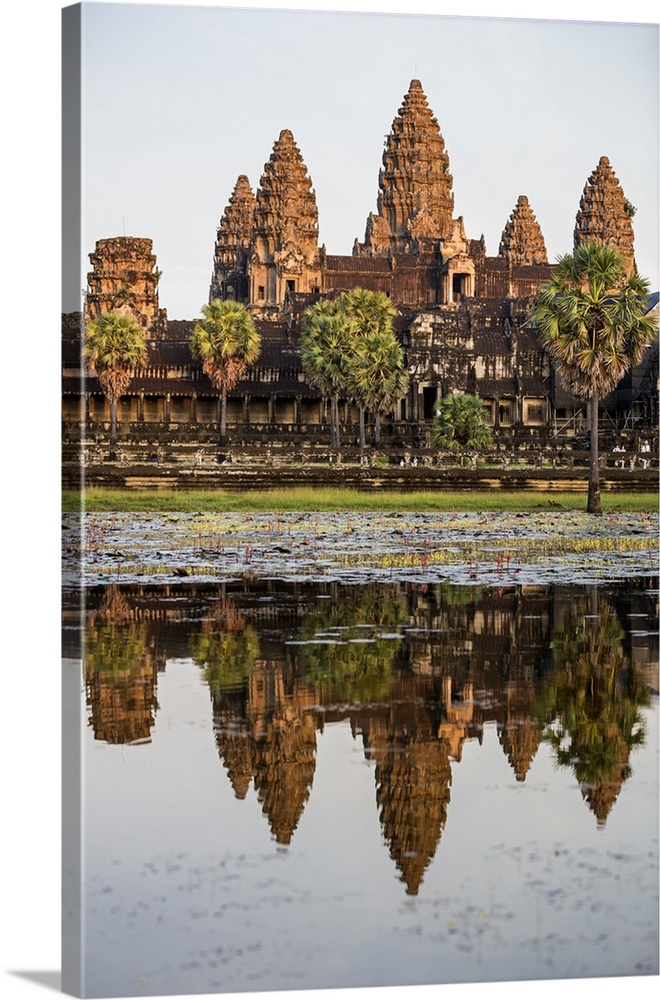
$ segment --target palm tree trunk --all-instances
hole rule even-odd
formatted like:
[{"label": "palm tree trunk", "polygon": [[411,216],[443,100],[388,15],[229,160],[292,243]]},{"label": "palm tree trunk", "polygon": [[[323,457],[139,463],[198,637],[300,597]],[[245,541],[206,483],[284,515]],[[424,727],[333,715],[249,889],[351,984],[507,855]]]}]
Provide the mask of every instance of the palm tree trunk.
[{"label": "palm tree trunk", "polygon": [[224,445],[226,438],[226,422],[227,400],[227,390],[223,387],[221,391],[220,429],[220,443]]},{"label": "palm tree trunk", "polygon": [[339,418],[338,395],[333,393],[331,400],[331,411],[332,433],[332,446],[338,449],[340,446],[340,431]]},{"label": "palm tree trunk", "polygon": [[111,395],[110,400],[110,446],[112,450],[116,447],[117,437],[117,398]]},{"label": "palm tree trunk", "polygon": [[588,489],[587,513],[602,515],[599,475],[599,452],[598,429],[598,418],[599,400],[598,391],[594,390],[593,394],[589,401],[591,427],[590,434],[589,480]]}]

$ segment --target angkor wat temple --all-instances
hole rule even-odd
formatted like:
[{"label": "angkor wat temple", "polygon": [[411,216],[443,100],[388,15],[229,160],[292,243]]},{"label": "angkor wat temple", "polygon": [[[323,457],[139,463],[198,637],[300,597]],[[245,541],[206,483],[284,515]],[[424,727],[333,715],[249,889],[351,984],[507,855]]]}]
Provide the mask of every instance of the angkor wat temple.
[{"label": "angkor wat temple", "polygon": [[[246,175],[239,176],[217,230],[209,297],[235,299],[249,306],[263,339],[260,358],[229,397],[227,420],[232,445],[292,445],[327,441],[325,401],[305,381],[296,345],[302,311],[311,301],[358,287],[386,292],[398,309],[397,332],[405,351],[411,386],[384,429],[381,449],[428,446],[437,401],[455,389],[479,394],[501,447],[533,447],[536,442],[579,437],[586,430],[584,405],[560,386],[530,322],[539,287],[551,274],[542,231],[526,196],[521,194],[504,224],[497,255],[488,256],[484,240],[467,237],[462,216],[454,217],[453,179],[443,136],[418,79],[412,81],[387,138],[378,179],[377,212],[368,214],[363,241],[355,240],[351,255],[331,255],[320,245],[316,196],[302,156],[289,129],[279,133],[255,194]],[[195,321],[170,321],[159,305],[156,259],[150,239],[122,237],[99,240],[92,254],[85,308],[88,320],[106,310],[129,310],[149,334],[149,368],[134,378],[119,408],[119,442],[129,448],[195,446],[212,452],[218,440],[219,395],[191,354],[188,340]],[[632,209],[606,156],[602,156],[586,183],[576,213],[574,244],[595,239],[616,246],[635,271]],[[80,315],[64,316],[64,441],[90,443],[100,447],[107,436],[109,409],[97,379],[82,371]],[[607,401],[602,410],[608,428],[654,435],[657,422],[658,341]],[[341,406],[343,441],[355,443],[359,413],[348,399]]]}]

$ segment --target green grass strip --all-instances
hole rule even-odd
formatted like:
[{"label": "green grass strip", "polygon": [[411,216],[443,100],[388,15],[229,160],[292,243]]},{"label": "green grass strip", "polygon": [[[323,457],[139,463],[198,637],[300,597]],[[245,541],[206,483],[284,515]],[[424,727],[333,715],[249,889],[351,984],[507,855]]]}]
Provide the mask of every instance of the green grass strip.
[{"label": "green grass strip", "polygon": [[[488,512],[509,511],[516,512],[564,509],[568,511],[584,511],[586,507],[586,494],[570,492],[476,490],[457,492],[431,491],[413,493],[388,491],[368,492],[349,489],[299,488],[275,490],[236,491],[112,490],[95,488],[84,492],[84,508],[90,512],[112,511],[117,512],[322,512],[326,511],[405,512]],[[604,512],[654,512],[658,510],[658,497],[656,493],[602,491],[602,505]],[[78,492],[65,491],[62,496],[64,512],[81,510],[81,496]]]}]

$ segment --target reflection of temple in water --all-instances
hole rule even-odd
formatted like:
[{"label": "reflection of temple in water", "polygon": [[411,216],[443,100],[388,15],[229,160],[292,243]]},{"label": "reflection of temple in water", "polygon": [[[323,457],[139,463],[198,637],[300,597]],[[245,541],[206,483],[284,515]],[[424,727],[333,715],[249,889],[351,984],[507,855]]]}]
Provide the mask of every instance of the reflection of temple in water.
[{"label": "reflection of temple in water", "polygon": [[[439,845],[448,816],[452,779],[457,780],[465,741],[482,741],[485,725],[493,727],[517,783],[527,779],[548,726],[562,709],[557,697],[559,655],[557,639],[571,614],[580,624],[588,609],[588,598],[569,587],[461,588],[390,586],[375,599],[372,593],[358,601],[358,588],[315,587],[259,582],[233,586],[130,589],[130,617],[117,623],[98,615],[84,672],[95,737],[112,743],[147,739],[154,722],[156,679],[167,657],[193,657],[210,687],[217,750],[237,799],[246,799],[252,786],[277,844],[289,845],[301,820],[314,780],[318,733],[326,723],[348,721],[354,737],[362,740],[366,760],[374,764],[375,799],[385,843],[408,894],[416,894]],[[611,587],[604,605],[619,630],[605,639],[616,653],[620,676],[641,678],[657,692],[657,590]],[[609,742],[617,747],[616,765],[597,780],[586,781],[574,772],[586,804],[603,826],[629,773],[630,745],[614,731]],[[375,608],[372,639],[357,647],[366,653],[349,657],[350,643],[338,640],[336,648],[312,641],[315,634],[342,637],[344,628],[368,626],[370,606]],[[228,662],[216,659],[212,642],[225,633],[237,641],[223,647]],[[95,593],[87,603],[101,612],[101,593]],[[96,669],[104,657],[114,670]],[[225,609],[233,603],[236,613],[230,620]],[[632,688],[625,705],[636,706]],[[235,662],[241,636],[240,671]],[[110,655],[113,643],[125,652]],[[123,669],[132,654],[133,669]],[[388,635],[376,641],[379,628]]]},{"label": "reflection of temple in water", "polygon": [[308,798],[315,770],[316,732],[319,725],[318,715],[314,710],[314,693],[309,687],[291,674],[283,658],[256,659],[244,691],[213,695],[213,715],[217,746],[236,796],[244,799],[252,780],[273,836],[279,845],[289,845]]},{"label": "reflection of temple in water", "polygon": [[88,617],[83,646],[86,699],[95,739],[111,744],[128,744],[150,741],[157,708],[156,692],[158,671],[165,668],[165,653],[157,650],[153,637],[148,638],[144,625],[140,620],[140,615],[117,587],[110,587],[104,594],[98,606]]},{"label": "reflection of temple in water", "polygon": [[86,671],[86,701],[91,714],[90,722],[96,739],[111,744],[129,744],[150,740],[157,708],[156,691],[158,668],[148,649],[145,654],[129,673],[96,670]]},{"label": "reflection of temple in water", "polygon": [[391,704],[380,711],[376,708],[366,708],[352,712],[351,723],[354,733],[361,733],[367,760],[375,762],[376,797],[382,830],[393,860],[409,895],[416,895],[425,871],[434,855],[445,825],[450,796],[451,774],[448,743],[438,738],[439,708],[419,698],[419,684],[410,678],[398,682],[392,694]]}]

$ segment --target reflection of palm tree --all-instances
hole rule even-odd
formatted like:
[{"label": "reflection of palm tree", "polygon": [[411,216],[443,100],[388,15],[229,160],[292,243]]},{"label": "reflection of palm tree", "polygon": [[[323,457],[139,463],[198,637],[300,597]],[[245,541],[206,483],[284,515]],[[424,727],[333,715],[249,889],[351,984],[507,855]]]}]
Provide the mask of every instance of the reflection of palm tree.
[{"label": "reflection of palm tree", "polygon": [[157,668],[146,642],[145,626],[135,618],[133,610],[119,588],[112,586],[106,591],[96,612],[90,614],[84,636],[84,662],[87,702],[91,712],[91,722],[96,738],[110,743],[125,744],[149,738],[158,707],[155,696]]},{"label": "reflection of palm tree", "polygon": [[247,626],[243,617],[238,611],[234,602],[229,597],[218,602],[212,616],[203,621],[200,631],[194,640],[192,658],[197,665],[204,668],[204,677],[213,695],[242,688],[259,656],[260,649],[259,638],[254,628]]},{"label": "reflection of palm tree", "polygon": [[575,611],[567,616],[553,643],[557,664],[549,678],[545,696],[555,718],[545,737],[553,749],[557,766],[572,770],[581,788],[583,796],[596,816],[600,826],[604,825],[623,783],[631,774],[629,760],[631,751],[645,742],[645,730],[640,708],[649,704],[649,695],[631,663],[622,653],[623,630],[611,606],[604,599],[591,604],[589,618]]},{"label": "reflection of palm tree", "polygon": [[[306,644],[299,647],[298,661],[307,681],[337,699],[354,703],[383,700],[389,694],[393,681],[393,667],[403,639],[380,637],[384,628],[395,628],[406,622],[408,610],[405,595],[397,589],[387,591],[379,587],[364,587],[355,592],[350,591],[306,620],[301,636]],[[318,644],[313,641],[318,635]]]}]

